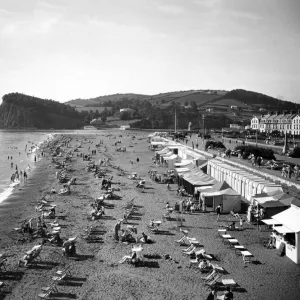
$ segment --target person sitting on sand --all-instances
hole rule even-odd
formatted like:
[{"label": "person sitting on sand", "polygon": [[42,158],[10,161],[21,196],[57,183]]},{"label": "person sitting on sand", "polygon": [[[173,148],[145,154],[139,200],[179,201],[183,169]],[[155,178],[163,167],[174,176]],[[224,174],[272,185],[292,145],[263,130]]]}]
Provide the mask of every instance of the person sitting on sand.
[{"label": "person sitting on sand", "polygon": [[236,214],[233,208],[232,211],[231,210],[230,215],[236,218],[240,218],[240,216],[237,212]]},{"label": "person sitting on sand", "polygon": [[50,194],[56,194],[56,192],[55,188],[52,188],[50,192]]},{"label": "person sitting on sand", "polygon": [[53,205],[50,210],[49,217],[50,218],[55,218],[56,215],[55,208]]},{"label": "person sitting on sand", "polygon": [[53,237],[48,240],[49,242],[57,245],[61,243],[62,240],[61,239],[59,232],[55,232],[57,233],[54,233]]},{"label": "person sitting on sand", "polygon": [[205,259],[203,259],[200,263],[198,267],[199,267],[200,271],[202,271],[206,269],[211,267],[211,266],[210,262]]},{"label": "person sitting on sand", "polygon": [[63,251],[66,256],[75,256],[76,254],[76,250],[75,241],[72,241],[68,240],[63,243]]},{"label": "person sitting on sand", "polygon": [[149,236],[147,236],[143,231],[142,233],[142,238],[140,238],[140,241],[143,243],[151,243],[152,242]]},{"label": "person sitting on sand", "polygon": [[132,263],[136,261],[135,260],[137,256],[137,255],[136,251],[133,251],[133,245],[132,248],[132,254],[130,255],[126,255],[117,263],[122,264],[124,264],[122,263],[128,262]]},{"label": "person sitting on sand", "polygon": [[222,299],[227,300],[233,300],[233,294],[231,290],[231,287],[229,286],[226,287],[226,292],[224,294],[224,298]]},{"label": "person sitting on sand", "polygon": [[131,232],[129,232],[123,229],[121,229],[121,235],[120,239],[122,243],[131,243],[131,242],[135,243],[136,241],[134,237],[132,236]]}]

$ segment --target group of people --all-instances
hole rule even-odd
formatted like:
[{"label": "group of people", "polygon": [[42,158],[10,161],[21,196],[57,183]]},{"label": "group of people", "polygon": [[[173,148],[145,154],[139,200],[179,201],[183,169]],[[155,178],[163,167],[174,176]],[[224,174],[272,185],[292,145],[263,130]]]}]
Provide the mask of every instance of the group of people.
[{"label": "group of people", "polygon": [[263,158],[260,156],[255,156],[254,154],[250,154],[248,158],[249,161],[250,159],[252,166],[258,166],[259,168],[261,167],[263,162]]},{"label": "group of people", "polygon": [[298,180],[299,174],[299,166],[296,164],[293,169],[292,166],[289,164],[284,164],[282,168],[281,173],[282,177],[289,178],[290,180],[293,174],[294,176],[296,181]]}]

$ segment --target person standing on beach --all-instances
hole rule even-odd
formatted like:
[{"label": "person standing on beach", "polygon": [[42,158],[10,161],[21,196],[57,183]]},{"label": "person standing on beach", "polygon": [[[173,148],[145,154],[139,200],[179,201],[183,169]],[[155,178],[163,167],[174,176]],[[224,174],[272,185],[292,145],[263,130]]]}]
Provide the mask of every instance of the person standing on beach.
[{"label": "person standing on beach", "polygon": [[23,178],[24,176],[24,181],[28,180],[27,179],[27,174],[25,170],[24,169]]},{"label": "person standing on beach", "polygon": [[36,164],[36,156],[34,156],[34,161]]},{"label": "person standing on beach", "polygon": [[119,219],[114,228],[114,237],[116,241],[119,241],[119,237],[118,233],[121,228],[121,223]]},{"label": "person standing on beach", "polygon": [[136,159],[138,165],[139,162],[139,158]]},{"label": "person standing on beach", "polygon": [[220,213],[221,213],[221,209],[222,205],[220,203],[216,208],[217,217],[217,221],[219,221]]}]

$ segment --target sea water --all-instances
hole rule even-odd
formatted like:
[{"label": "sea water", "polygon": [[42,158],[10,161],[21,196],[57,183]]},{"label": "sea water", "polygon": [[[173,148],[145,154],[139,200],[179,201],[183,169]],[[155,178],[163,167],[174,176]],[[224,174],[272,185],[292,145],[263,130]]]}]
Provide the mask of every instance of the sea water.
[{"label": "sea water", "polygon": [[11,175],[16,172],[16,165],[18,171],[26,172],[29,178],[36,166],[35,159],[37,161],[42,158],[39,148],[42,142],[51,137],[51,133],[39,132],[9,131],[4,130],[0,130],[0,203],[8,197],[13,191],[16,188],[24,183],[24,178],[11,182]]},{"label": "sea water", "polygon": [[[24,178],[20,177],[20,181],[11,182],[11,176],[16,170],[16,164],[18,167],[18,172],[22,171],[23,173],[25,170],[29,178],[36,166],[35,160],[42,159],[41,152],[43,150],[38,147],[45,141],[51,139],[57,134],[82,134],[87,136],[94,135],[93,140],[97,138],[117,130],[111,129],[113,130],[61,130],[53,132],[49,131],[42,132],[40,131],[20,131],[0,130],[0,204],[12,194],[14,189],[20,187],[24,184]],[[14,166],[10,166],[12,162]]]}]

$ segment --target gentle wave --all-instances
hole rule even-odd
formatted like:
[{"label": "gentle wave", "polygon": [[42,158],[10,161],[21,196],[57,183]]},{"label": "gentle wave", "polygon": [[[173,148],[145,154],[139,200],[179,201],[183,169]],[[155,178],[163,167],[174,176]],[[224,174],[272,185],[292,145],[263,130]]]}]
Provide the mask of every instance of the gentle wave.
[{"label": "gentle wave", "polygon": [[1,194],[0,192],[0,203],[7,199],[13,192],[15,187],[19,185],[20,185],[20,181],[15,181],[17,182],[12,183],[6,188],[4,190]]}]

